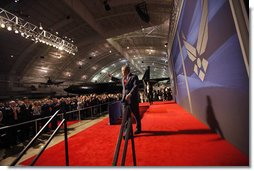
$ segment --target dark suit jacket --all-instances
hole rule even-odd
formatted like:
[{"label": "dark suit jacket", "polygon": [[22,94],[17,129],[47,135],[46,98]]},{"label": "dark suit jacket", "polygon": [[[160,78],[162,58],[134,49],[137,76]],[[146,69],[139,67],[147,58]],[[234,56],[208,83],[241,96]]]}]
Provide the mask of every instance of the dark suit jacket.
[{"label": "dark suit jacket", "polygon": [[124,83],[124,79],[122,79],[122,87],[123,85],[122,97],[123,97],[121,101],[123,103],[125,103],[125,99],[126,95],[130,93],[131,94],[130,103],[131,103],[130,105],[133,113],[138,113],[139,111],[139,97],[138,84],[139,80],[137,76],[137,75],[130,73],[127,77],[127,81],[125,86]]}]

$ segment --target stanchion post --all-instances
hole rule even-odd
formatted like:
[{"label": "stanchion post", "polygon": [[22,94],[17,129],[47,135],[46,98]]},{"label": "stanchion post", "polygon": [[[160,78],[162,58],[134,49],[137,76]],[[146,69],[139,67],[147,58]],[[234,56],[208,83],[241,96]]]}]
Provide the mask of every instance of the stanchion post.
[{"label": "stanchion post", "polygon": [[101,108],[102,105],[100,103],[100,115],[102,115]]},{"label": "stanchion post", "polygon": [[62,102],[62,106],[64,121],[64,137],[65,147],[66,161],[66,166],[69,166],[69,159],[68,146],[68,142],[67,127],[66,113],[65,106],[65,102]]},{"label": "stanchion post", "polygon": [[37,127],[38,125],[37,120],[35,120],[35,127],[36,135],[38,131]]},{"label": "stanchion post", "polygon": [[78,113],[79,117],[79,121],[81,121],[81,111],[79,109]]},{"label": "stanchion post", "polygon": [[[131,127],[130,134],[132,138],[131,137],[132,149],[133,163],[134,166],[136,166],[136,158],[135,147],[134,138],[132,124],[131,125]],[[130,117],[130,121],[131,123],[131,118]]]}]

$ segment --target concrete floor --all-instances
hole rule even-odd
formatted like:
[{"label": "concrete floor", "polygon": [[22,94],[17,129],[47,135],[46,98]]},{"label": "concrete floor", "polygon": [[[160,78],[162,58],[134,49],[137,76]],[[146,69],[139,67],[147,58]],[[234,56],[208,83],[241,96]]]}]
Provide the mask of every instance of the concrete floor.
[{"label": "concrete floor", "polygon": [[[25,142],[17,145],[13,147],[7,151],[6,149],[0,149],[0,166],[10,166],[10,165],[15,159],[18,155],[29,142]],[[95,124],[108,117],[108,115],[106,115],[90,120],[81,120],[80,122],[73,124],[68,127],[68,137],[70,137],[86,129]],[[44,145],[49,137],[51,135],[43,134],[39,138],[34,144],[26,153],[21,159],[17,165],[23,161],[37,154]],[[60,129],[59,132],[53,139],[50,143],[47,148],[48,148],[64,140],[64,135],[63,130]],[[7,157],[3,158],[4,154],[7,154]]]}]

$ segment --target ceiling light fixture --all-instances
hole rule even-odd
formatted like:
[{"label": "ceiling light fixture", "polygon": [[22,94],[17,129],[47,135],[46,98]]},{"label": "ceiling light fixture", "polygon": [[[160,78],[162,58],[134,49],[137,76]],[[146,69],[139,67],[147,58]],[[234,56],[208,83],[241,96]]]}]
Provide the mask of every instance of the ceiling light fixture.
[{"label": "ceiling light fixture", "polygon": [[71,77],[71,72],[67,72],[69,71],[65,72],[65,76],[70,77]]},{"label": "ceiling light fixture", "polygon": [[49,32],[44,30],[41,24],[41,22],[39,27],[22,19],[11,13],[1,8],[0,9],[0,27],[3,28],[7,27],[7,30],[12,31],[13,29],[15,33],[20,33],[22,37],[28,38],[35,42],[35,43],[39,42],[58,49],[63,50],[68,53],[74,55],[78,50],[77,46],[73,44],[68,42],[68,41],[61,38]]},{"label": "ceiling light fixture", "polygon": [[42,28],[41,22],[39,28],[41,30],[43,30],[43,26]]},{"label": "ceiling light fixture", "polygon": [[106,0],[102,3],[104,3],[104,7],[106,11],[110,11],[111,9],[111,7],[109,5],[107,0]]},{"label": "ceiling light fixture", "polygon": [[7,30],[10,31],[12,31],[12,29],[11,25],[8,24],[7,26]]},{"label": "ceiling light fixture", "polygon": [[80,78],[84,79],[87,79],[87,75],[84,75]]},{"label": "ceiling light fixture", "polygon": [[1,28],[5,28],[5,23],[1,22]]},{"label": "ceiling light fixture", "polygon": [[14,31],[17,35],[19,33],[18,29],[15,27],[14,26]]}]

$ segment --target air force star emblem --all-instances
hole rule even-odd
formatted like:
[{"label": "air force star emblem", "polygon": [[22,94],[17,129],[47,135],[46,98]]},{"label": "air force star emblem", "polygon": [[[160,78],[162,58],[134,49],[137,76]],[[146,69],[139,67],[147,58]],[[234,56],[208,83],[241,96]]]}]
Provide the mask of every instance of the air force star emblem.
[{"label": "air force star emblem", "polygon": [[184,44],[185,48],[186,46],[188,56],[191,61],[193,62],[194,66],[193,70],[197,76],[202,80],[200,81],[204,81],[206,74],[206,73],[208,66],[208,62],[202,55],[205,51],[207,46],[208,38],[208,0],[203,0],[202,7],[202,14],[197,41],[196,47],[187,42],[186,38],[183,32],[182,31],[182,36]]}]

